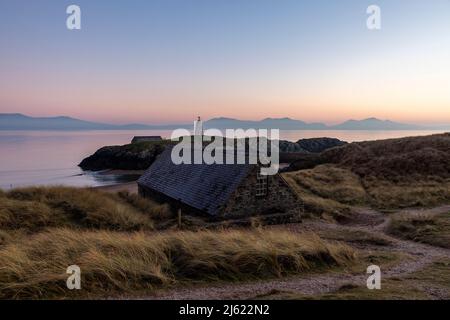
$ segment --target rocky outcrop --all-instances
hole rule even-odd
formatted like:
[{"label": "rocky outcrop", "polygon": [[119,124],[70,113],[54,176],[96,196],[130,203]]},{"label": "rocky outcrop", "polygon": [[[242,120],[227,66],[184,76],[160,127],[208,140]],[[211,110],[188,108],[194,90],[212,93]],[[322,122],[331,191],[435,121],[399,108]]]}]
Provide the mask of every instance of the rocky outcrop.
[{"label": "rocky outcrop", "polygon": [[296,141],[298,142],[293,142],[281,140],[279,144],[280,148],[280,152],[287,153],[320,153],[328,149],[347,144],[347,142],[334,138],[310,138],[308,139],[303,139]]},{"label": "rocky outcrop", "polygon": [[279,146],[280,152],[287,153],[308,153],[310,152],[303,148],[298,144],[299,143],[281,140],[279,142]]},{"label": "rocky outcrop", "polygon": [[311,153],[320,153],[328,149],[340,146],[342,146],[347,144],[347,142],[334,138],[329,138],[323,137],[325,138],[318,138],[302,139],[297,141],[296,144],[302,149],[307,151]]},{"label": "rocky outcrop", "polygon": [[160,153],[164,150],[166,145],[165,143],[143,142],[121,146],[109,146],[101,148],[92,155],[84,159],[79,165],[84,170],[90,170],[95,171],[109,169],[134,170],[144,170],[149,167]]},{"label": "rocky outcrop", "polygon": [[[153,162],[160,153],[164,150],[167,145],[173,142],[166,140],[161,141],[148,141],[135,143],[122,146],[109,146],[101,148],[92,155],[84,159],[79,165],[84,170],[96,171],[109,169],[132,170],[146,170]],[[298,142],[280,141],[280,161],[289,163],[294,161],[306,154],[317,153],[327,149],[342,145],[347,143],[337,139],[329,138],[300,139]]]}]

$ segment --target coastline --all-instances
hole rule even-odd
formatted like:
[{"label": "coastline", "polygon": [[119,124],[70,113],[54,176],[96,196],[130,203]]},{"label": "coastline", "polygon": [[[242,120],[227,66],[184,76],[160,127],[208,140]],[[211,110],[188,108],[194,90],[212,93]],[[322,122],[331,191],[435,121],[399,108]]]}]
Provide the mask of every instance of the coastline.
[{"label": "coastline", "polygon": [[137,181],[132,181],[134,182],[121,183],[112,185],[104,186],[93,187],[90,189],[98,190],[110,193],[125,192],[127,192],[131,194],[137,194],[138,192]]},{"label": "coastline", "polygon": [[100,175],[141,175],[146,171],[144,170],[131,170],[113,169],[106,169],[108,170],[103,170],[97,173]]},{"label": "coastline", "polygon": [[116,184],[102,186],[92,187],[92,189],[100,190],[106,192],[112,193],[123,192],[127,192],[131,194],[138,194],[137,182],[138,176],[141,176],[146,170],[128,170],[110,169],[101,171],[100,175],[133,175],[137,176],[136,180],[134,181],[116,183]]}]

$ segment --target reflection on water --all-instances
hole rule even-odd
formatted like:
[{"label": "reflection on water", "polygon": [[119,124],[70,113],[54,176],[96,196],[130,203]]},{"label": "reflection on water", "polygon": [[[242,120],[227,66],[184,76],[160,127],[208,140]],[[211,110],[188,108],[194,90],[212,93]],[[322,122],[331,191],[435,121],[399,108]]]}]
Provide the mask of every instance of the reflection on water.
[{"label": "reflection on water", "polygon": [[[171,131],[148,130],[140,131],[93,131],[61,132],[55,131],[51,132],[45,131],[0,131],[0,188],[8,189],[14,187],[33,185],[59,185],[84,186],[97,186],[108,185],[135,180],[137,175],[112,175],[99,172],[84,172],[77,166],[83,158],[95,152],[98,148],[108,145],[122,145],[130,142],[134,135],[160,135],[167,138],[171,136]],[[435,131],[304,131],[291,131],[280,132],[280,138],[285,140],[296,141],[303,138],[324,137],[333,137],[350,142],[357,141],[382,139],[439,133]]]},{"label": "reflection on water", "polygon": [[81,170],[76,168],[70,169],[49,169],[35,170],[13,171],[0,171],[0,188],[5,189],[10,189],[23,186],[36,185],[65,185],[82,187],[87,186],[102,186],[134,181],[138,179],[140,175],[130,174],[103,174],[96,172],[84,172]]}]

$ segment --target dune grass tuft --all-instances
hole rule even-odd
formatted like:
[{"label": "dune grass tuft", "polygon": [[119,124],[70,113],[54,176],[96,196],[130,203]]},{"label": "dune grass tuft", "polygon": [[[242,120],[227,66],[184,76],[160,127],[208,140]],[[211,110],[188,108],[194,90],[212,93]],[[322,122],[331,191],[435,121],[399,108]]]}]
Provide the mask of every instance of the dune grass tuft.
[{"label": "dune grass tuft", "polygon": [[431,207],[449,203],[450,199],[450,179],[445,179],[433,177],[423,178],[425,177],[405,177],[394,182],[384,179],[371,177],[363,178],[363,184],[367,192],[369,199],[369,204],[380,209],[406,208],[411,207]]},{"label": "dune grass tuft", "polygon": [[395,236],[405,239],[416,241],[446,248],[450,248],[450,213],[440,214],[441,215],[422,213],[406,213],[408,212],[395,215],[391,218],[387,227],[387,232]]},{"label": "dune grass tuft", "polygon": [[365,203],[367,201],[366,196],[366,192],[361,184],[357,175],[346,169],[339,168],[333,165],[321,165],[312,169],[299,171],[291,173],[295,178],[295,181],[302,187],[310,191],[314,194],[326,199],[331,199],[343,204],[354,205]]},{"label": "dune grass tuft", "polygon": [[11,236],[9,232],[5,230],[1,230],[0,228],[0,246],[6,245],[6,244],[10,243],[11,239]]},{"label": "dune grass tuft", "polygon": [[286,173],[283,176],[286,181],[296,193],[303,202],[305,207],[305,212],[320,216],[327,219],[338,221],[342,221],[348,219],[351,214],[351,208],[347,205],[339,202],[331,198],[325,198],[315,193],[310,188],[306,187],[303,183],[302,171]]},{"label": "dune grass tuft", "polygon": [[55,214],[55,211],[45,204],[33,201],[22,201],[5,198],[0,201],[0,229],[6,230],[25,229],[34,232],[46,227],[59,226],[66,224],[67,222],[64,216]]},{"label": "dune grass tuft", "polygon": [[[54,229],[0,248],[0,298],[70,298],[100,296],[111,297],[117,294],[136,294],[137,290],[144,290],[148,294],[159,288],[165,288],[182,283],[193,281],[231,281],[267,278],[299,273],[314,269],[323,269],[351,264],[355,258],[355,252],[345,245],[324,242],[318,236],[292,233],[280,231],[235,231],[169,232],[157,234],[147,234],[140,232],[130,234],[107,231],[79,231],[67,229]],[[66,267],[76,264],[82,269],[82,290],[71,291],[66,288]]]},{"label": "dune grass tuft", "polygon": [[117,196],[90,189],[81,189],[56,186],[54,187],[32,187],[13,190],[7,193],[7,199],[3,199],[0,204],[0,228],[7,229],[25,228],[31,231],[46,227],[68,227],[102,229],[124,231],[151,230],[153,226],[151,218],[141,208],[137,208]]},{"label": "dune grass tuft", "polygon": [[124,201],[133,207],[138,209],[143,212],[145,212],[148,216],[154,220],[161,221],[167,220],[173,218],[174,218],[174,214],[171,210],[170,206],[167,204],[159,204],[153,201],[135,194],[132,194],[128,192],[119,192],[118,195],[120,199]]},{"label": "dune grass tuft", "polygon": [[389,180],[382,177],[370,176],[361,177],[347,168],[342,168],[332,164],[318,165],[312,169],[291,172],[283,174],[285,178],[309,207],[311,212],[316,213],[327,211],[331,213],[342,213],[346,211],[346,206],[368,206],[380,209],[392,209],[412,207],[430,207],[447,203],[450,199],[450,179],[433,176],[398,176]]}]

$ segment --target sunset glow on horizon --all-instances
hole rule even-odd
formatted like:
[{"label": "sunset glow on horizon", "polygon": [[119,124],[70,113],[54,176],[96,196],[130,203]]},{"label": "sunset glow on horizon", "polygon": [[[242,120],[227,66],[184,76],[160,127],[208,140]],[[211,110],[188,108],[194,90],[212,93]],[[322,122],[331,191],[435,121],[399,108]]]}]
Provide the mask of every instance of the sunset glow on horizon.
[{"label": "sunset glow on horizon", "polygon": [[285,117],[311,122],[337,123],[350,119],[377,118],[416,124],[450,124],[450,2],[445,0],[427,1],[375,1],[382,10],[382,30],[372,32],[366,28],[366,8],[374,1],[346,0],[333,3],[329,1],[269,0],[213,0],[94,1],[75,1],[83,11],[82,30],[70,31],[65,28],[65,8],[74,1],[45,0],[37,2],[0,0],[2,4],[0,12],[0,113],[22,113],[33,116],[68,116],[94,121],[116,123],[187,123],[200,115],[204,118],[227,117],[252,120]]}]

